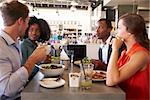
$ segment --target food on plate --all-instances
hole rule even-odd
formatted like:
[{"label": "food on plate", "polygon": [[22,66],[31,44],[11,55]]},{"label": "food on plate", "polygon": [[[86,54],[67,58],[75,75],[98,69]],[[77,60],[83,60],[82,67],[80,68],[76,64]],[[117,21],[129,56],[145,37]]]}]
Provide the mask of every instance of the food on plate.
[{"label": "food on plate", "polygon": [[60,57],[51,56],[51,59],[54,60],[60,60]]},{"label": "food on plate", "polygon": [[91,59],[87,57],[85,57],[82,59],[82,63],[85,64],[91,64]]},{"label": "food on plate", "polygon": [[93,79],[105,79],[106,77],[106,72],[100,71],[95,71],[92,76]]},{"label": "food on plate", "polygon": [[57,76],[62,74],[64,70],[65,66],[61,64],[42,64],[38,66],[40,66],[39,69],[40,67],[40,72],[42,72],[43,73],[45,77],[53,76]]},{"label": "food on plate", "polygon": [[55,64],[59,64],[60,62],[60,57],[51,56],[51,63]]},{"label": "food on plate", "polygon": [[62,68],[62,66],[60,65],[47,65],[49,64],[45,65],[45,67],[43,64],[42,68],[49,69],[55,69]]}]

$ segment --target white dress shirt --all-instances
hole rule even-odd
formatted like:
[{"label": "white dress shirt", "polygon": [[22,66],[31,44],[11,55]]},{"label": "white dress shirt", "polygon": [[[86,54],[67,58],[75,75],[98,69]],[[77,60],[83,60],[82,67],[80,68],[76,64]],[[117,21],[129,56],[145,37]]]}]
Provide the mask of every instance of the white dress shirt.
[{"label": "white dress shirt", "polygon": [[108,56],[108,51],[111,40],[112,37],[110,35],[104,44],[103,41],[100,45],[100,47],[102,50],[102,60],[105,64],[109,63],[107,62]]},{"label": "white dress shirt", "polygon": [[18,46],[18,43],[14,43],[16,42],[7,34],[3,31],[0,31],[0,99],[2,95],[4,95],[8,97],[8,99],[12,100],[18,96],[20,92],[24,87],[25,84],[28,79],[28,73],[25,67],[21,67],[21,58]]}]

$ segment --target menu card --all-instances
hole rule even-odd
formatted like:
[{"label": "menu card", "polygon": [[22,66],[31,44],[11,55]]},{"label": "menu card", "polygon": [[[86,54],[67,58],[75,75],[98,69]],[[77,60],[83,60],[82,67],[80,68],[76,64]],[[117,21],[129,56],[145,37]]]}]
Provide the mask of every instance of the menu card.
[{"label": "menu card", "polygon": [[69,73],[69,86],[72,87],[79,87],[80,79],[80,73]]}]

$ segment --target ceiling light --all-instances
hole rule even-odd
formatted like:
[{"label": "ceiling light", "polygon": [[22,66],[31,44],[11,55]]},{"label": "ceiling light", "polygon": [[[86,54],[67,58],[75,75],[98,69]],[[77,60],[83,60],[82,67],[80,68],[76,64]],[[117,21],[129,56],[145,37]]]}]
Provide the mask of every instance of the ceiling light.
[{"label": "ceiling light", "polygon": [[74,6],[71,6],[70,10],[73,12],[77,10],[78,9]]},{"label": "ceiling light", "polygon": [[79,4],[74,0],[71,2],[71,5],[76,6]]},{"label": "ceiling light", "polygon": [[28,2],[24,0],[17,0],[20,2],[24,4]]}]

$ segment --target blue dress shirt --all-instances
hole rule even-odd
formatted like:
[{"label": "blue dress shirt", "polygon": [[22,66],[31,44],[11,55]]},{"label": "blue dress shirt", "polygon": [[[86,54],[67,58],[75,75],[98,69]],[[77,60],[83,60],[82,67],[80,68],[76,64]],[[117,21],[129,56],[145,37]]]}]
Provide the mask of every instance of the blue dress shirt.
[{"label": "blue dress shirt", "polygon": [[21,58],[19,50],[18,45],[19,42],[15,42],[8,34],[3,31],[0,31],[0,98],[3,97],[7,97],[7,99],[12,100],[20,95],[20,93],[27,81],[29,76],[26,68],[21,66]]}]

